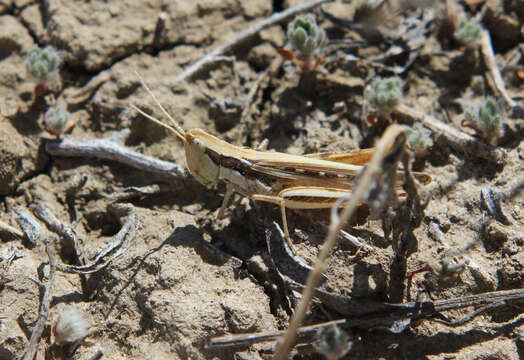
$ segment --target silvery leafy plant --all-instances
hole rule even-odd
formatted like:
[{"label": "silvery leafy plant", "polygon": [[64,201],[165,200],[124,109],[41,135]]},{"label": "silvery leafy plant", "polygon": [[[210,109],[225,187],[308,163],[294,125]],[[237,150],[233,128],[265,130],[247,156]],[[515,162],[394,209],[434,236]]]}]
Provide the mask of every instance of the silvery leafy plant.
[{"label": "silvery leafy plant", "polygon": [[493,97],[489,96],[481,101],[469,103],[465,104],[464,118],[463,125],[473,128],[478,133],[476,134],[491,145],[496,145],[498,140],[504,135],[503,118],[503,110],[499,103]]},{"label": "silvery leafy plant", "polygon": [[54,135],[59,136],[64,132],[68,126],[70,121],[71,115],[66,109],[62,103],[57,103],[59,104],[49,107],[44,116],[44,121],[43,126],[45,130]]},{"label": "silvery leafy plant", "polygon": [[370,104],[378,111],[382,113],[389,114],[395,107],[401,103],[403,95],[402,93],[403,81],[398,77],[381,78],[377,76],[369,86],[366,92],[366,97]]},{"label": "silvery leafy plant", "polygon": [[28,53],[26,66],[30,75],[40,81],[53,81],[57,80],[59,76],[58,71],[61,64],[61,57],[58,51],[51,46],[41,48],[35,45]]},{"label": "silvery leafy plant", "polygon": [[316,335],[316,340],[313,344],[316,350],[323,355],[329,360],[333,360],[338,359],[345,355],[352,347],[352,342],[346,333],[336,325],[333,325],[328,327],[319,329]]},{"label": "silvery leafy plant", "polygon": [[425,155],[428,149],[433,145],[433,141],[431,137],[431,131],[427,129],[420,123],[416,123],[406,131],[407,141],[408,146],[417,156],[421,156]]},{"label": "silvery leafy plant", "polygon": [[481,33],[482,29],[480,25],[473,21],[469,21],[465,19],[458,20],[457,28],[454,35],[456,39],[463,43],[464,45],[469,46],[473,46],[478,43]]},{"label": "silvery leafy plant", "polygon": [[27,71],[31,77],[37,80],[37,83],[35,87],[35,93],[38,97],[44,95],[50,83],[56,83],[60,81],[59,69],[62,62],[61,55],[56,49],[51,46],[41,48],[35,45],[32,48],[27,55],[26,64]]},{"label": "silvery leafy plant", "polygon": [[287,36],[290,44],[297,53],[297,59],[304,62],[304,68],[310,68],[315,58],[315,56],[321,49],[326,40],[326,35],[324,30],[317,25],[315,18],[312,14],[307,14],[303,16],[297,16],[288,26]]}]

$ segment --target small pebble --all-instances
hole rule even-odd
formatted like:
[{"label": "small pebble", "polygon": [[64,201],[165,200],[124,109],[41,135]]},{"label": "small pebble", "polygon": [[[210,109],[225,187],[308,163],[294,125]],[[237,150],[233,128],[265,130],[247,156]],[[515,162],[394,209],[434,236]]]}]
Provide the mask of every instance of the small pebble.
[{"label": "small pebble", "polygon": [[509,235],[507,231],[504,226],[499,223],[495,221],[492,221],[484,226],[483,232],[483,236],[485,240],[486,247],[491,250],[495,250],[499,249],[503,244],[507,242]]}]

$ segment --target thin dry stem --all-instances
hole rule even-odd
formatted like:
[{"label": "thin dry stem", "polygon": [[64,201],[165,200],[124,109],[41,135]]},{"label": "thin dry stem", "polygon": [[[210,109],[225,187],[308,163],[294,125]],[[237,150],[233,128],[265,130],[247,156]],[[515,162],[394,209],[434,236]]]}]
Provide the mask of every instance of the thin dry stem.
[{"label": "thin dry stem", "polygon": [[364,171],[361,179],[351,196],[339,219],[333,216],[327,236],[314,268],[309,274],[305,288],[302,294],[302,298],[291,320],[290,325],[282,342],[275,353],[274,359],[281,360],[286,359],[296,339],[297,331],[305,316],[319,280],[326,267],[326,261],[336,241],[338,234],[342,227],[355,212],[358,205],[364,197],[372,184],[374,178],[380,174],[382,162],[385,156],[399,135],[403,134],[406,128],[399,125],[391,125],[385,132],[383,136],[377,145],[375,152],[369,164]]},{"label": "thin dry stem", "polygon": [[[497,291],[450,299],[434,301],[416,302],[411,302],[399,304],[390,304],[384,303],[361,313],[345,313],[346,319],[337,320],[319,324],[301,327],[298,332],[300,337],[319,328],[335,324],[347,327],[358,327],[364,329],[370,329],[378,327],[384,330],[386,324],[400,322],[404,323],[403,319],[426,319],[440,322],[448,326],[459,326],[473,319],[484,311],[506,304],[507,301],[524,299],[524,289]],[[274,340],[283,335],[283,331],[267,332],[220,336],[211,339],[210,346],[244,346],[254,343]],[[443,321],[441,311],[446,311],[479,306],[483,307],[455,322]],[[367,301],[352,299],[356,302],[361,301],[363,309],[374,301]]]},{"label": "thin dry stem", "polygon": [[358,249],[360,250],[361,249],[367,252],[369,252],[373,251],[373,247],[369,245],[362,243],[360,239],[358,237],[354,236],[343,230],[341,230],[340,233],[341,238],[348,242]]},{"label": "thin dry stem", "polygon": [[70,105],[75,104],[75,105],[80,104],[87,101],[95,93],[98,88],[111,79],[111,72],[108,70],[101,72],[97,75],[93,77],[90,81],[81,88],[67,88],[61,96],[64,102]]},{"label": "thin dry stem", "polygon": [[4,233],[14,238],[21,239],[25,238],[24,237],[24,233],[19,230],[11,226],[0,221],[0,233]]},{"label": "thin dry stem", "polygon": [[[234,346],[245,345],[268,341],[272,341],[285,334],[285,331],[272,331],[274,332],[253,333],[228,335],[212,338],[210,341],[210,346],[217,347]],[[305,326],[299,328],[299,335],[314,335],[319,329],[329,327],[335,325],[343,325],[346,321],[345,319],[341,319]]]},{"label": "thin dry stem", "polygon": [[38,345],[44,329],[49,313],[49,309],[52,297],[56,270],[56,257],[48,239],[46,242],[46,249],[49,259],[50,270],[48,283],[45,287],[39,314],[36,324],[33,329],[29,343],[26,346],[24,350],[23,360],[33,360],[38,349]]},{"label": "thin dry stem", "polygon": [[80,266],[74,266],[62,264],[57,264],[58,270],[69,273],[84,274],[91,274],[100,271],[109,265],[126,252],[136,236],[139,225],[139,219],[132,205],[125,204],[120,204],[116,205],[113,205],[113,212],[116,212],[119,217],[125,217],[125,221],[120,230],[114,237],[112,241],[98,254],[91,264]]},{"label": "thin dry stem", "polygon": [[24,237],[31,246],[36,246],[41,238],[43,234],[43,229],[40,223],[28,212],[21,208],[14,209],[17,216],[16,220],[26,236]]},{"label": "thin dry stem", "polygon": [[42,221],[43,221],[50,230],[62,236],[65,240],[69,242],[69,245],[73,251],[73,255],[78,264],[84,264],[85,260],[82,256],[78,246],[78,243],[74,231],[69,227],[61,222],[51,213],[49,209],[42,204],[40,204],[33,209],[34,214]]},{"label": "thin dry stem", "polygon": [[192,65],[188,67],[180,74],[176,77],[175,82],[179,82],[190,79],[203,68],[209,64],[214,62],[217,57],[229,51],[240,43],[245,41],[253,36],[262,30],[275,24],[286,20],[300,12],[308,11],[324,3],[331,1],[332,0],[316,0],[311,2],[295,6],[273,15],[260,21],[241,32],[238,35],[215,48],[202,58]]},{"label": "thin dry stem", "polygon": [[183,166],[144,155],[134,151],[126,147],[122,144],[122,140],[127,137],[130,132],[127,128],[117,136],[101,139],[86,139],[82,140],[78,139],[66,138],[58,142],[48,142],[45,147],[47,152],[51,155],[58,156],[66,156],[89,157],[116,161],[140,170],[156,173],[165,176],[174,180],[179,180],[187,178],[189,173]]},{"label": "thin dry stem", "polygon": [[436,133],[442,133],[453,148],[459,151],[467,153],[484,159],[497,164],[501,164],[504,162],[505,154],[503,150],[476,139],[476,138],[453,127],[424,112],[414,109],[404,104],[400,104],[395,109],[396,112],[413,119],[421,121],[426,126]]},{"label": "thin dry stem", "polygon": [[512,108],[518,106],[516,102],[510,97],[506,89],[503,78],[497,65],[495,56],[493,51],[491,39],[489,32],[484,29],[481,34],[480,45],[482,56],[483,54],[484,61],[487,67],[492,80],[493,81],[489,83],[494,87],[495,92],[499,94],[507,105]]},{"label": "thin dry stem", "polygon": [[451,327],[456,327],[461,326],[471,321],[479,315],[489,310],[506,305],[507,304],[503,301],[499,302],[496,302],[486,305],[466,316],[456,321],[452,321],[436,318],[431,320],[439,322]]},{"label": "thin dry stem", "polygon": [[247,96],[247,102],[245,107],[241,115],[240,123],[245,123],[251,111],[251,108],[256,98],[256,94],[258,93],[261,86],[267,80],[269,76],[273,75],[276,71],[282,64],[284,60],[280,57],[276,57],[273,61],[266,70],[265,70],[260,74],[250,90]]}]

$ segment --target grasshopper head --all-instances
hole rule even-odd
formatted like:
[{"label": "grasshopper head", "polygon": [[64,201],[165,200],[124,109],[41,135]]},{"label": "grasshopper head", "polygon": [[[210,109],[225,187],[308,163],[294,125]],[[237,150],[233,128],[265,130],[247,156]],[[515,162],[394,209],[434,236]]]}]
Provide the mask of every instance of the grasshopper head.
[{"label": "grasshopper head", "polygon": [[187,163],[189,169],[192,175],[202,184],[209,188],[215,187],[217,185],[219,177],[219,166],[213,162],[211,158],[206,153],[207,147],[203,139],[197,137],[189,131],[185,135],[185,147]]}]

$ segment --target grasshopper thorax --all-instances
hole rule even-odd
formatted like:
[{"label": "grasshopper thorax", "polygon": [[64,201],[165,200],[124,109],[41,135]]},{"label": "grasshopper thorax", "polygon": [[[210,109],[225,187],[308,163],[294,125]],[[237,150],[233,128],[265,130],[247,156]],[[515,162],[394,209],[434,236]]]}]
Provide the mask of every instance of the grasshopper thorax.
[{"label": "grasshopper thorax", "polygon": [[203,140],[197,137],[190,131],[185,134],[185,149],[188,168],[193,176],[201,183],[207,187],[212,188],[216,186],[218,182],[220,169],[218,165],[214,163],[210,157],[206,153],[207,147]]}]

